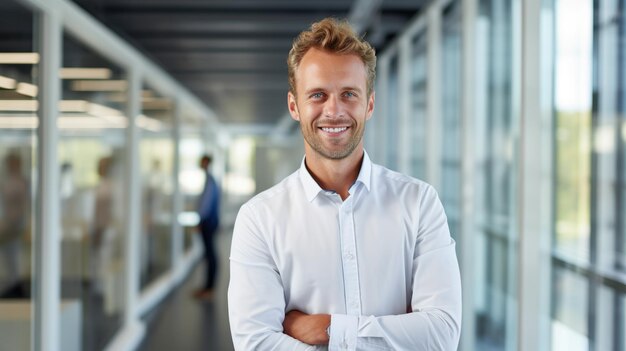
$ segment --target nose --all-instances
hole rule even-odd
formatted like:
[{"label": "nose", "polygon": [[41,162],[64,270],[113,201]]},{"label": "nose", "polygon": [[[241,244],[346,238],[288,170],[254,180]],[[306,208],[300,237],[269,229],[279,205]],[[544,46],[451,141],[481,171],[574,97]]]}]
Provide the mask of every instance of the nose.
[{"label": "nose", "polygon": [[343,116],[343,108],[340,99],[335,94],[329,96],[324,105],[324,116],[332,118],[341,117]]}]

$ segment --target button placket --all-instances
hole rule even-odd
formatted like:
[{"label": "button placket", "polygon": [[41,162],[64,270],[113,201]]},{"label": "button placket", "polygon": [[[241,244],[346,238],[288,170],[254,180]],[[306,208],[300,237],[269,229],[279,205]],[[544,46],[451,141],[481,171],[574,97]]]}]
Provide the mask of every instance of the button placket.
[{"label": "button placket", "polygon": [[358,275],[358,265],[356,253],[356,241],[352,209],[353,209],[352,202],[353,197],[349,197],[340,207],[340,220],[341,242],[344,255],[342,260],[344,273],[344,284],[346,291],[346,302],[347,314],[356,316],[360,315],[360,289]]}]

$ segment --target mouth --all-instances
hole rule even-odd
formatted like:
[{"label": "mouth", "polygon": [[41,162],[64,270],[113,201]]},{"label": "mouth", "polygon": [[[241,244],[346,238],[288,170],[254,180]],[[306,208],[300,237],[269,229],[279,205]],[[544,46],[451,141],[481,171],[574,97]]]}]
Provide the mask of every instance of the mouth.
[{"label": "mouth", "polygon": [[349,129],[349,127],[345,126],[341,127],[318,127],[318,129],[330,135],[339,135],[343,133]]}]

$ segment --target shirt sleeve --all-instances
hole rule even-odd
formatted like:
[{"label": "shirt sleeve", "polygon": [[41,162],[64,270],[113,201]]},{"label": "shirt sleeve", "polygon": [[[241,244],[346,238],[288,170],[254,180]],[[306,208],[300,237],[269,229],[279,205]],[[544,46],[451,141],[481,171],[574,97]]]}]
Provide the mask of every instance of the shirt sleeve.
[{"label": "shirt sleeve", "polygon": [[445,213],[434,189],[428,187],[420,202],[419,211],[419,220],[413,267],[412,295],[408,313],[400,315],[376,316],[356,316],[341,314],[331,314],[331,324],[329,350],[413,350],[417,351],[448,350],[456,350],[460,338],[461,320],[461,282],[454,241],[450,236]]},{"label": "shirt sleeve", "polygon": [[235,350],[295,350],[317,350],[322,348],[303,343],[283,333],[283,323],[285,315],[285,302],[283,286],[278,271],[267,246],[253,212],[248,205],[244,205],[240,210],[235,223],[232,242],[230,260],[230,280],[228,292],[228,302],[231,333]]}]

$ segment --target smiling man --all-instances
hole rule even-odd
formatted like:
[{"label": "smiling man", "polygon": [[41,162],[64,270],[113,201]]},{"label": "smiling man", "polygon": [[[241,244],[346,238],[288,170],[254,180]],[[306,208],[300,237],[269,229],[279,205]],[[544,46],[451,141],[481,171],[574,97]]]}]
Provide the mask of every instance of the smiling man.
[{"label": "smiling man", "polygon": [[236,350],[455,350],[459,341],[461,318],[461,286],[454,242],[450,236],[446,217],[435,190],[424,182],[392,171],[371,162],[363,147],[364,129],[374,110],[375,52],[369,44],[358,37],[346,22],[325,18],[296,38],[288,57],[289,79],[288,107],[292,117],[299,122],[304,139],[305,156],[300,169],[272,188],[260,194],[242,206],[236,220],[231,251],[231,276],[228,300],[232,336]]}]

